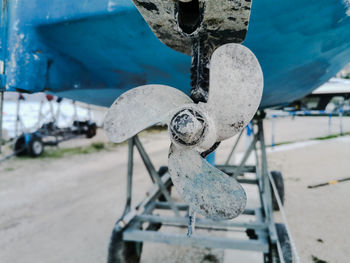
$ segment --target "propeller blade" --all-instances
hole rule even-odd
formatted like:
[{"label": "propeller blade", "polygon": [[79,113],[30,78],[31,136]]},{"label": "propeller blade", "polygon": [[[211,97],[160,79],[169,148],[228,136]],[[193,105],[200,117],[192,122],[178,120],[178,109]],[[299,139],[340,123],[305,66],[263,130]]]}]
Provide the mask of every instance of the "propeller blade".
[{"label": "propeller blade", "polygon": [[171,117],[172,111],[179,106],[193,102],[189,97],[177,89],[163,85],[144,85],[130,90],[119,96],[109,109],[105,117],[104,124],[104,128],[110,140],[118,143],[126,140],[137,134],[139,132],[149,127],[158,123],[167,123]]},{"label": "propeller blade", "polygon": [[234,178],[229,176],[212,166],[204,159],[195,150],[184,147],[178,147],[173,144],[170,147],[168,165],[171,178],[177,191],[195,212],[214,219],[230,219],[235,217],[243,212],[246,204],[246,194],[242,187]]},{"label": "propeller blade", "polygon": [[207,110],[213,119],[216,125],[217,141],[221,141],[231,137],[242,130],[249,122],[253,117],[259,106],[263,89],[263,74],[258,61],[254,54],[245,46],[237,44],[226,44],[216,49],[211,57],[210,68],[210,76],[209,95],[207,104],[203,105]]}]

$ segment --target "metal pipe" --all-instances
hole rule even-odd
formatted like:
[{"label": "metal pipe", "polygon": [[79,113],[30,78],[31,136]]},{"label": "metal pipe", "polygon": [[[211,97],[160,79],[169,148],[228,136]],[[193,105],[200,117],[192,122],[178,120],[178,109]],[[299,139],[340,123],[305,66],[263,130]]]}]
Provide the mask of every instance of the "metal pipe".
[{"label": "metal pipe", "polygon": [[126,202],[123,214],[123,216],[130,212],[131,208],[132,196],[132,184],[133,170],[133,166],[134,146],[134,138],[130,138],[128,142],[128,158],[127,177],[127,191]]},{"label": "metal pipe", "polygon": [[225,248],[229,249],[233,249],[253,251],[259,251],[267,253],[268,251],[268,244],[265,240],[264,242],[257,240],[240,240],[224,237],[220,237],[204,235],[195,235],[190,238],[185,237],[181,234],[169,234],[155,231],[151,231],[135,230],[136,229],[129,230],[127,229],[123,234],[123,239],[126,241],[138,241],[143,242],[147,241],[152,242],[158,242],[168,244],[179,245],[184,246],[184,245],[200,247],[220,248],[221,249]]},{"label": "metal pipe", "polygon": [[[215,167],[220,170],[227,174],[231,174],[235,172],[239,166],[235,165],[216,165]],[[241,173],[255,173],[256,171],[256,166],[254,165],[246,165],[241,169]]]},{"label": "metal pipe", "polygon": [[[161,202],[158,201],[154,202],[154,209],[168,210],[171,209],[171,208],[167,202]],[[185,203],[175,203],[175,204],[178,208],[179,210],[183,211],[187,211],[189,207],[189,205]]]},{"label": "metal pipe", "polygon": [[178,209],[175,205],[170,196],[159,175],[156,171],[151,161],[143,147],[137,135],[134,138],[135,146],[136,146],[145,165],[150,175],[153,179],[153,182],[157,183],[162,193],[171,207],[175,215],[178,217],[180,216],[179,210]]},{"label": "metal pipe", "polygon": [[[263,124],[263,120],[259,118],[257,122],[258,128],[258,135],[260,143],[261,151],[261,174],[263,182],[263,188],[261,189],[263,197],[263,206],[265,210],[266,220],[270,225],[272,221],[272,199],[270,186],[269,181],[269,176],[267,164],[266,147],[264,137]],[[275,239],[274,235],[277,233],[273,232],[271,234]]]},{"label": "metal pipe", "polygon": [[[125,227],[137,216],[135,215],[139,215],[144,212],[145,212],[146,208],[154,202],[159,196],[161,192],[159,188],[159,186],[154,184],[152,188],[147,192],[146,197],[145,199],[144,199],[136,205],[136,207],[126,214],[120,219],[116,225],[116,227],[124,228]],[[167,172],[161,179],[164,184],[169,185],[171,181],[170,176]]]},{"label": "metal pipe", "polygon": [[233,175],[235,177],[239,176],[242,171],[243,168],[254,147],[257,141],[257,137],[255,135],[254,138],[249,147],[246,151],[244,156],[240,164],[237,168]]},{"label": "metal pipe", "polygon": [[244,131],[244,128],[239,134],[238,138],[237,138],[233,147],[225,163],[225,165],[229,165],[228,164],[237,146]]},{"label": "metal pipe", "polygon": [[[266,223],[237,221],[222,220],[220,221],[204,218],[198,218],[196,224],[197,226],[211,228],[209,227],[214,227],[237,228],[250,228],[257,229],[266,230],[268,226]],[[169,224],[177,224],[183,226],[187,226],[187,218],[182,217],[178,218],[171,217],[167,216],[151,215],[147,215],[141,214],[143,215],[137,215],[136,218],[137,219],[144,222],[156,223]]]},{"label": "metal pipe", "polygon": [[341,105],[341,108],[339,110],[339,114],[340,128],[340,134],[342,137],[343,133],[343,125],[342,120],[343,112],[343,108]]},{"label": "metal pipe", "polygon": [[91,105],[89,104],[87,104],[88,110],[88,117],[89,119],[87,120],[92,121],[92,114]]},{"label": "metal pipe", "polygon": [[[264,187],[264,181],[262,177],[262,171],[261,173],[262,165],[260,163],[257,147],[256,143],[254,146],[254,150],[256,165],[256,175],[255,173],[256,178],[258,181],[258,187],[259,189],[263,189]],[[263,204],[262,195],[260,194],[259,196],[261,204]],[[256,136],[258,135],[253,135]]]},{"label": "metal pipe", "polygon": [[[277,187],[273,178],[270,173],[269,175],[268,173],[269,180],[271,184],[273,192],[276,198],[276,200],[278,204],[280,212],[286,228],[287,234],[288,234],[290,243],[293,253],[294,254],[296,263],[300,263],[300,258],[296,248],[295,242],[290,230],[286,215],[284,209],[283,205],[278,192]],[[283,258],[282,248],[279,245],[280,253],[280,258],[284,259]]]},{"label": "metal pipe", "polygon": [[77,121],[77,109],[76,102],[74,99],[73,102],[72,101],[73,104],[74,110],[73,119],[73,123],[76,119]]}]

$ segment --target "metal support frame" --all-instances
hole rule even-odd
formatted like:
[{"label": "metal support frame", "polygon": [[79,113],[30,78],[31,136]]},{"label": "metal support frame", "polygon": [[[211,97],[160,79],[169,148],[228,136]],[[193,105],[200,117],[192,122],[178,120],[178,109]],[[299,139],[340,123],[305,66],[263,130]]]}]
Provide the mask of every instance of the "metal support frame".
[{"label": "metal support frame", "polygon": [[238,138],[237,138],[233,147],[225,163],[225,165],[228,165],[236,148],[239,142],[241,137],[245,130],[244,128],[239,134]]},{"label": "metal support frame", "polygon": [[[137,136],[129,140],[129,152],[127,182],[127,194],[126,203],[123,215],[117,222],[116,227],[123,232],[123,240],[126,241],[145,242],[145,241],[166,243],[176,245],[192,245],[204,247],[233,249],[259,251],[265,254],[269,253],[272,245],[278,245],[278,242],[275,225],[273,219],[272,197],[270,187],[263,128],[263,122],[262,118],[256,118],[253,123],[257,128],[252,141],[241,161],[239,165],[232,165],[228,164],[243,132],[239,135],[238,139],[235,143],[233,149],[224,165],[216,165],[216,167],[231,176],[235,176],[241,184],[253,184],[258,186],[261,206],[254,209],[246,209],[243,214],[253,219],[249,221],[242,221],[239,217],[233,220],[223,221],[217,221],[205,218],[198,218],[196,224],[196,228],[203,229],[248,232],[253,232],[257,238],[244,239],[225,237],[219,237],[212,234],[195,234],[188,238],[185,234],[172,233],[161,231],[156,231],[152,228],[148,228],[143,224],[158,224],[175,227],[186,228],[188,223],[189,211],[189,206],[182,203],[174,202],[171,198],[167,188],[171,185],[170,176],[167,172],[161,177],[156,171],[150,159]],[[147,194],[146,198],[138,204],[135,208],[131,208],[132,190],[132,180],[134,147],[135,145],[153,182],[153,187]],[[256,165],[246,165],[248,158],[253,152],[255,153]],[[173,211],[175,216],[166,215],[162,215],[162,211]],[[247,173],[255,173],[254,178],[244,176]],[[162,194],[166,201],[160,201],[159,198]]]},{"label": "metal support frame", "polygon": [[122,218],[126,216],[131,212],[132,190],[133,165],[134,149],[135,145],[137,149],[152,181],[157,188],[154,192],[158,195],[163,194],[169,205],[171,209],[178,218],[180,214],[178,207],[174,203],[171,198],[167,188],[170,184],[170,177],[168,174],[168,181],[164,182],[156,171],[148,155],[142,145],[138,137],[139,136],[135,136],[128,141],[128,160],[127,183],[127,195],[125,207]]}]

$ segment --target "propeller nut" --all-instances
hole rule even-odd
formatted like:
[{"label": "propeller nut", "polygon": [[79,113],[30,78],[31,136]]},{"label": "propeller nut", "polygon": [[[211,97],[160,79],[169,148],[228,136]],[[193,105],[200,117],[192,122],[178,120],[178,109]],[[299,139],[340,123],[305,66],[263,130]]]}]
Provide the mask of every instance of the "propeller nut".
[{"label": "propeller nut", "polygon": [[207,126],[204,116],[198,111],[194,109],[190,108],[185,108],[176,113],[173,117],[170,122],[169,129],[171,137],[174,141],[182,145],[191,146],[195,145],[199,143],[206,132]]}]

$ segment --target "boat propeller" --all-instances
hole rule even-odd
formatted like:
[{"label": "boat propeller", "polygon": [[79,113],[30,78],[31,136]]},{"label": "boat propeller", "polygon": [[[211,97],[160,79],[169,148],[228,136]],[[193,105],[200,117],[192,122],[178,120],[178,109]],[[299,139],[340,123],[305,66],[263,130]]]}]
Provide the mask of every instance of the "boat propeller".
[{"label": "boat propeller", "polygon": [[212,166],[200,154],[211,149],[215,144],[231,137],[242,130],[253,117],[258,108],[261,99],[263,86],[263,74],[258,61],[252,52],[247,48],[238,44],[226,44],[216,49],[211,56],[209,78],[209,94],[207,103],[200,102],[196,104],[185,94],[174,88],[163,85],[145,85],[130,90],[121,95],[113,104],[108,111],[105,118],[104,127],[110,140],[117,143],[127,140],[142,130],[159,123],[167,124],[172,144],[169,151],[168,165],[171,178],[176,189],[185,201],[189,204],[193,211],[210,218],[217,219],[231,219],[243,212],[246,204],[246,195],[244,190],[235,178],[231,177]]}]

